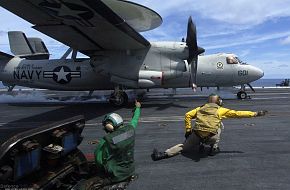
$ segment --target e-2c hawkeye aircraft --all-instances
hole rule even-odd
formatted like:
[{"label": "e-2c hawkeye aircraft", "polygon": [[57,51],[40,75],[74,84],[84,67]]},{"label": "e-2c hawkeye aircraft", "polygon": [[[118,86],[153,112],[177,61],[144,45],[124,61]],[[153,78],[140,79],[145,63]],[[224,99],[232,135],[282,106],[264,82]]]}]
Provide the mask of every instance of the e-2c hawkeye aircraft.
[{"label": "e-2c hawkeye aircraft", "polygon": [[[151,30],[161,25],[162,19],[158,13],[146,7],[132,2],[119,0],[0,0],[0,5],[11,12],[34,24],[33,28],[71,47],[61,59],[49,60],[49,53],[41,39],[35,38],[27,38],[22,32],[9,32],[11,52],[16,56],[0,53],[0,80],[11,89],[16,85],[44,89],[77,91],[114,90],[109,101],[117,105],[123,105],[127,103],[128,97],[123,89],[177,88],[196,87],[218,87],[244,85],[263,77],[263,71],[258,68],[241,62],[235,54],[217,54],[200,56],[205,50],[197,45],[196,28],[190,16],[188,23],[186,42],[158,42],[150,43],[139,33]],[[247,96],[243,87],[237,95],[242,99]],[[77,51],[86,55],[90,58],[77,58]],[[67,57],[72,52],[71,58]]]}]

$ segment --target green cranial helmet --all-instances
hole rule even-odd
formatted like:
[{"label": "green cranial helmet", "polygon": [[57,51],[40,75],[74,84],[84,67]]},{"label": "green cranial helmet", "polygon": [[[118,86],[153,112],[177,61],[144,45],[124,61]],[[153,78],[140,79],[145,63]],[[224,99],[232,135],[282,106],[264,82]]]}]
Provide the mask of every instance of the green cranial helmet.
[{"label": "green cranial helmet", "polygon": [[106,124],[106,123],[111,122],[114,128],[118,128],[119,127],[123,124],[123,120],[121,116],[119,114],[113,113],[109,113],[111,114],[106,114],[102,122],[103,126],[107,125]]}]

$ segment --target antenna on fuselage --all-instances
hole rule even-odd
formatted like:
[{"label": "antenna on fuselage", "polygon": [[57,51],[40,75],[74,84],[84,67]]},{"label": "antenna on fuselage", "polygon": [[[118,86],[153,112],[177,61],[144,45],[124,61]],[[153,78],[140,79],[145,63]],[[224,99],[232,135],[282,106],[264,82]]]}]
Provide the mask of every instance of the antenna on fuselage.
[{"label": "antenna on fuselage", "polygon": [[73,50],[72,48],[69,48],[64,54],[61,58],[61,60],[65,60],[68,56]]},{"label": "antenna on fuselage", "polygon": [[76,60],[77,54],[77,52],[74,48],[72,54],[71,59]]}]

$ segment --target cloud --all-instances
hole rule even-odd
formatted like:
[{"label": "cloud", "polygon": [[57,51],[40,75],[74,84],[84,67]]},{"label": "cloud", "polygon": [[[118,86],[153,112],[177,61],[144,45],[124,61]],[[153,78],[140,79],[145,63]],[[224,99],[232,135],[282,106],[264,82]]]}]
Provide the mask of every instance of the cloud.
[{"label": "cloud", "polygon": [[203,17],[208,18],[222,22],[237,25],[246,25],[251,26],[255,25],[260,24],[268,20],[282,17],[286,17],[290,16],[290,6],[289,8],[290,0],[278,0],[274,1],[270,0],[254,0],[256,1],[248,0],[237,0],[233,1],[223,0],[215,1],[217,0],[208,0],[206,1],[199,2],[200,6],[196,6],[196,11],[200,13]]},{"label": "cloud", "polygon": [[288,67],[290,66],[286,64],[282,64],[277,67],[283,68]]},{"label": "cloud", "polygon": [[0,30],[0,36],[4,36],[8,34],[6,33],[8,32]]},{"label": "cloud", "polygon": [[251,54],[251,52],[248,48],[247,50],[242,50],[240,54],[239,52],[239,56],[241,57],[245,57],[250,54]]},{"label": "cloud", "polygon": [[225,42],[217,41],[217,44],[219,45],[210,45],[213,44],[211,40],[209,46],[205,46],[207,50],[208,49],[215,49],[231,47],[245,45],[255,44],[260,43],[271,40],[283,38],[284,37],[290,35],[290,31],[283,31],[285,32],[280,32],[267,34],[261,35],[250,35],[238,38],[238,40],[230,42],[229,41],[231,40],[227,39],[222,39],[227,41],[223,41]]},{"label": "cloud", "polygon": [[253,26],[275,18],[288,17],[290,16],[290,0],[254,0],[236,0],[232,1],[224,0],[205,0],[201,1],[195,0],[167,0],[165,4],[163,1],[149,0],[135,0],[135,2],[145,5],[153,9],[159,13],[164,17],[173,14],[179,14],[181,13],[185,15],[199,15],[204,18],[209,19],[215,20],[220,22],[232,24],[236,25]]},{"label": "cloud", "polygon": [[285,39],[281,40],[281,44],[283,45],[287,45],[290,44],[290,36],[286,37]]},{"label": "cloud", "polygon": [[264,64],[271,65],[274,63],[270,61],[267,62],[262,63]]},{"label": "cloud", "polygon": [[[261,59],[251,59],[247,62],[252,65],[257,66],[264,70],[270,70],[274,68],[277,69],[281,67],[281,66],[283,67],[287,67],[289,66],[289,62],[285,61],[282,61],[278,59],[274,59],[268,60],[270,59],[265,59],[259,58]],[[286,74],[288,74],[287,70],[284,71],[286,72],[282,71]],[[280,70],[279,72],[281,72]]]},{"label": "cloud", "polygon": [[[265,74],[264,77],[265,78],[276,78],[278,79],[289,78],[289,74],[288,69],[285,69],[285,67],[289,67],[289,63],[286,61],[282,61],[278,59],[277,60],[274,58],[270,60],[268,59],[262,59],[262,57],[259,59],[253,59],[248,61],[249,64],[256,66],[263,70]],[[281,66],[283,67],[280,67]]]}]

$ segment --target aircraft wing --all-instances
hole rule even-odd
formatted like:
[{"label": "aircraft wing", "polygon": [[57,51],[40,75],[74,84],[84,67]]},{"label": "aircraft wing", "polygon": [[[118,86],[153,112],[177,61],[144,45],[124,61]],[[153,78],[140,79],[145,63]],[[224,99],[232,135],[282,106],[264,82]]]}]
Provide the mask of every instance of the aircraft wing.
[{"label": "aircraft wing", "polygon": [[0,51],[0,60],[12,59],[14,57],[10,55]]},{"label": "aircraft wing", "polygon": [[150,44],[139,32],[147,31],[155,28],[161,25],[162,19],[156,12],[146,7],[128,1],[118,0],[0,0],[0,6],[19,16],[33,24],[33,28],[89,56],[93,55],[95,52],[103,50],[127,50],[147,48]]}]

